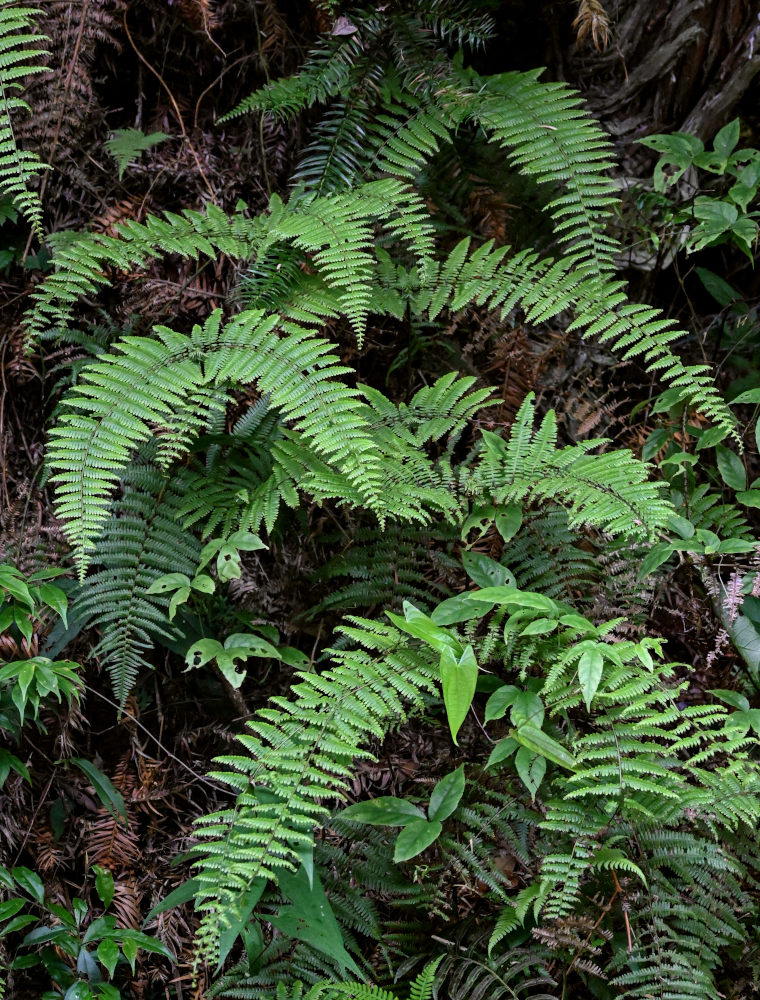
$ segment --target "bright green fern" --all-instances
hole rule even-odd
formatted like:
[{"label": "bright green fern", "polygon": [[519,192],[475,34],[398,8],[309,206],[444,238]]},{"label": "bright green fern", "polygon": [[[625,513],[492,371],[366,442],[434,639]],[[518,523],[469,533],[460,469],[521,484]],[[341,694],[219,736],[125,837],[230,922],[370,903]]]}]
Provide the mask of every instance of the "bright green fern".
[{"label": "bright green fern", "polygon": [[42,206],[38,195],[29,185],[46,167],[33,151],[19,149],[15,138],[13,120],[18,113],[31,111],[26,102],[17,95],[26,77],[46,70],[40,62],[48,53],[39,45],[46,39],[34,31],[37,9],[6,1],[0,7],[0,95],[3,110],[0,114],[0,192],[11,199],[24,216],[38,238],[42,240]]}]

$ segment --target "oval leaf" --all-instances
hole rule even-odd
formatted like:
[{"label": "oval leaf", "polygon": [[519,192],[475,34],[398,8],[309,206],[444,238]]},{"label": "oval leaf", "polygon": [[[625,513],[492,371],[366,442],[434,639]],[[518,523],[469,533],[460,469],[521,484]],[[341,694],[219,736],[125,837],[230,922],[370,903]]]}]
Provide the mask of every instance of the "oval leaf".
[{"label": "oval leaf", "polygon": [[519,689],[513,685],[504,685],[499,688],[490,696],[486,705],[485,716],[485,724],[493,720],[502,718],[506,713],[507,709],[511,706],[519,693]]},{"label": "oval leaf", "polygon": [[462,563],[467,574],[478,587],[486,587],[506,585],[514,585],[514,577],[510,570],[484,554],[476,552],[464,551],[462,555]]},{"label": "oval leaf", "polygon": [[597,690],[602,677],[604,660],[600,651],[596,648],[590,648],[583,653],[578,664],[578,676],[586,707],[590,710],[592,700]]},{"label": "oval leaf", "polygon": [[716,445],[716,452],[718,469],[723,480],[732,490],[741,491],[746,490],[746,473],[744,465],[739,456],[723,445]]},{"label": "oval leaf", "polygon": [[449,817],[457,807],[465,790],[465,784],[464,765],[460,765],[456,770],[447,775],[436,784],[431,795],[428,810],[428,816],[431,821],[443,821]]},{"label": "oval leaf", "polygon": [[394,861],[398,863],[408,860],[422,852],[436,840],[442,831],[442,824],[438,821],[429,822],[423,819],[414,820],[403,829],[397,839],[394,852]]},{"label": "oval leaf", "polygon": [[354,804],[341,811],[338,816],[358,822],[382,826],[404,826],[412,820],[425,818],[421,810],[407,800],[389,796],[372,799]]}]

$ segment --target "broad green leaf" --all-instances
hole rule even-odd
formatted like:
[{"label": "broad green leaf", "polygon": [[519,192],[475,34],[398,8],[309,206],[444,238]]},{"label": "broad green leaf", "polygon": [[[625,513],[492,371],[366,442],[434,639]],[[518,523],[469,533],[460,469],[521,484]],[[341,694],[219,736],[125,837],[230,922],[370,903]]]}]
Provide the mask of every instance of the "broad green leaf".
[{"label": "broad green leaf", "polygon": [[472,647],[468,645],[458,659],[450,648],[445,648],[441,655],[440,664],[443,698],[453,742],[457,745],[457,734],[470,708],[475,692],[478,674],[478,667]]},{"label": "broad green leaf", "polygon": [[134,940],[128,938],[122,942],[122,950],[130,965],[133,975],[135,971],[135,961],[138,950],[138,946]]},{"label": "broad green leaf", "polygon": [[425,818],[421,810],[405,799],[387,796],[371,799],[351,805],[340,812],[338,816],[358,822],[381,826],[403,826],[413,819]]},{"label": "broad green leaf", "polygon": [[129,929],[118,929],[118,935],[122,942],[122,947],[127,940],[134,942],[138,948],[153,954],[158,954],[171,960],[174,961],[175,957],[171,951],[161,942],[156,938],[137,930]]},{"label": "broad green leaf", "polygon": [[96,874],[95,886],[97,894],[102,902],[105,909],[108,909],[113,899],[114,893],[114,881],[112,873],[108,869],[96,864],[93,868]]},{"label": "broad green leaf", "polygon": [[188,670],[200,667],[217,657],[224,649],[221,643],[213,639],[202,639],[191,645],[186,654],[185,660]]},{"label": "broad green leaf", "polygon": [[537,618],[532,621],[521,631],[520,636],[544,635],[556,631],[559,622],[555,619],[541,618]]},{"label": "broad green leaf", "polygon": [[760,731],[760,709],[750,709],[745,711],[736,711],[730,715],[727,721],[727,727],[739,728],[744,736],[751,727],[756,734]]},{"label": "broad green leaf", "polygon": [[40,581],[52,579],[66,574],[69,570],[62,568],[57,568],[49,566],[36,571],[29,576],[27,580],[31,583],[36,583]]},{"label": "broad green leaf", "polygon": [[696,452],[713,446],[719,443],[726,438],[729,432],[727,427],[720,426],[716,426],[708,429],[700,434],[696,446]]},{"label": "broad green leaf", "polygon": [[191,588],[200,592],[208,594],[214,593],[215,589],[215,584],[213,580],[209,575],[201,573],[195,576],[190,582]]},{"label": "broad green leaf", "polygon": [[200,881],[196,878],[191,878],[170,893],[150,910],[143,922],[143,928],[156,916],[168,910],[183,904],[193,899],[200,886]]},{"label": "broad green leaf", "polygon": [[724,689],[712,689],[708,692],[718,698],[725,703],[738,710],[746,712],[750,710],[750,704],[747,698],[738,692]]},{"label": "broad green leaf", "polygon": [[478,602],[470,600],[466,595],[462,594],[445,600],[434,609],[430,617],[435,624],[445,626],[484,617],[490,612],[492,605],[487,603],[478,604]]},{"label": "broad green leaf", "polygon": [[225,543],[225,540],[221,538],[212,539],[203,546],[200,554],[197,572],[201,571],[219,551]]},{"label": "broad green leaf", "polygon": [[178,607],[182,604],[186,603],[190,596],[191,591],[189,587],[182,587],[173,594],[169,604],[168,613],[168,617],[171,622],[174,618]]},{"label": "broad green leaf", "polygon": [[695,532],[695,528],[691,521],[674,513],[668,518],[668,527],[677,532],[681,538],[686,539],[692,538]]},{"label": "broad green leaf", "polygon": [[[719,305],[725,308],[741,298],[741,295],[727,282],[712,271],[698,266],[695,271],[703,286]],[[732,403],[738,401],[733,399]]]},{"label": "broad green leaf", "polygon": [[513,503],[506,505],[500,509],[495,518],[496,527],[505,543],[510,541],[517,533],[522,525],[523,517],[523,510],[520,504]]},{"label": "broad green leaf", "polygon": [[760,635],[755,627],[747,617],[740,614],[735,621],[727,630],[733,644],[747,664],[753,677],[760,678]]},{"label": "broad green leaf", "polygon": [[496,743],[492,751],[486,764],[486,769],[496,765],[509,757],[517,750],[519,745],[515,739],[511,737],[505,737]]},{"label": "broad green leaf", "polygon": [[538,789],[545,775],[547,766],[545,757],[534,753],[523,745],[518,751],[515,757],[515,765],[518,775],[534,800]]},{"label": "broad green leaf", "polygon": [[656,428],[648,436],[642,448],[642,452],[641,457],[643,461],[647,462],[655,456],[670,438],[671,434],[669,430],[665,428]]},{"label": "broad green leaf", "polygon": [[642,562],[638,574],[638,579],[642,580],[657,569],[669,559],[675,551],[674,547],[669,543],[661,542],[654,545]]},{"label": "broad green leaf", "polygon": [[248,531],[241,530],[233,533],[227,540],[227,543],[242,551],[255,551],[269,548],[258,535]]},{"label": "broad green leaf", "polygon": [[234,689],[238,689],[247,677],[247,671],[244,669],[238,670],[236,666],[236,660],[245,660],[249,657],[249,652],[247,648],[232,648],[220,650],[216,658],[216,662],[219,669],[225,679]]},{"label": "broad green leaf", "polygon": [[518,728],[526,725],[533,725],[539,730],[543,723],[545,711],[541,698],[532,691],[519,691],[512,704],[510,714],[511,724]]},{"label": "broad green leaf", "polygon": [[518,729],[513,731],[512,735],[520,744],[533,752],[542,756],[568,770],[574,770],[578,767],[575,759],[562,745],[540,729],[530,725],[525,725]]},{"label": "broad green leaf", "polygon": [[28,587],[18,576],[16,572],[11,570],[7,567],[0,567],[0,588],[4,589],[14,598],[27,606],[31,612],[34,608],[34,602]]},{"label": "broad green leaf", "polygon": [[15,915],[18,911],[24,907],[25,903],[23,899],[16,898],[0,902],[0,922],[4,921]]},{"label": "broad green leaf", "polygon": [[234,545],[228,544],[224,544],[219,551],[216,564],[217,572],[220,582],[227,582],[234,579],[239,579],[242,574],[242,568],[240,556],[238,549]]},{"label": "broad green leaf", "polygon": [[[19,914],[11,919],[4,926],[0,927],[0,938],[23,929],[31,924],[38,922],[38,918],[31,914]],[[66,929],[62,927],[58,929],[62,935],[66,935]]]},{"label": "broad green leaf", "polygon": [[394,851],[394,862],[399,863],[408,860],[422,852],[436,840],[442,831],[442,825],[440,821],[429,822],[423,819],[411,821],[398,835]]},{"label": "broad green leaf", "polygon": [[19,774],[31,786],[31,779],[29,771],[25,764],[16,756],[3,748],[0,747],[0,788],[1,790],[11,771],[12,770]]},{"label": "broad green leaf", "polygon": [[723,445],[716,445],[717,466],[723,480],[730,488],[743,492],[746,488],[746,472],[742,461],[739,456]]},{"label": "broad green leaf", "polygon": [[112,939],[108,938],[100,942],[97,949],[97,955],[98,959],[107,970],[109,977],[112,977],[120,956],[119,946]]},{"label": "broad green leaf", "polygon": [[464,765],[460,765],[457,769],[447,775],[437,783],[431,794],[428,810],[429,821],[438,821],[442,822],[452,814],[459,804],[465,789]]},{"label": "broad green leaf", "polygon": [[514,585],[514,577],[510,570],[484,554],[465,550],[462,554],[462,563],[467,574],[474,583],[481,588],[505,585]]},{"label": "broad green leaf", "polygon": [[79,980],[71,985],[63,996],[63,1000],[94,1000],[94,994],[89,984]]},{"label": "broad green leaf", "polygon": [[23,866],[19,866],[12,869],[12,875],[17,885],[24,890],[39,904],[43,904],[44,900],[44,886],[41,878],[37,873]]},{"label": "broad green leaf", "polygon": [[157,578],[148,588],[146,594],[160,594],[170,592],[182,588],[188,588],[191,582],[189,577],[185,574],[179,573],[170,573]]},{"label": "broad green leaf", "polygon": [[583,616],[574,613],[560,616],[559,622],[566,627],[572,629],[581,634],[589,634],[587,633],[598,634],[597,630],[591,621]]},{"label": "broad green leaf", "polygon": [[729,537],[719,541],[715,551],[724,554],[737,554],[755,552],[757,549],[757,543],[744,539],[733,537]]},{"label": "broad green leaf", "polygon": [[242,649],[247,651],[247,655],[262,658],[270,658],[281,659],[280,653],[277,648],[258,635],[247,633],[236,633],[227,637],[224,644],[225,650],[237,650]]},{"label": "broad green leaf", "polygon": [[68,628],[67,617],[68,600],[63,590],[59,587],[53,584],[47,583],[42,583],[38,588],[42,602],[55,611],[62,620],[65,628]]},{"label": "broad green leaf", "polygon": [[403,605],[404,616],[403,618],[391,612],[386,612],[389,619],[401,630],[426,643],[440,653],[445,649],[455,650],[457,654],[461,653],[461,644],[455,637],[410,603],[405,601]]},{"label": "broad green leaf", "polygon": [[742,392],[737,396],[730,400],[731,405],[747,404],[760,405],[760,387],[756,387]]},{"label": "broad green leaf", "polygon": [[311,887],[303,868],[294,874],[283,869],[278,876],[280,889],[293,905],[281,908],[277,916],[267,918],[279,931],[295,939],[304,941],[333,959],[344,969],[348,969],[357,976],[362,976],[358,966],[346,950],[340,927],[317,874]]},{"label": "broad green leaf", "polygon": [[484,721],[487,723],[493,720],[502,718],[506,713],[507,710],[513,703],[520,691],[515,685],[504,685],[492,693],[486,704],[485,715]]},{"label": "broad green leaf", "polygon": [[740,136],[740,122],[738,118],[735,118],[721,129],[714,138],[713,143],[713,149],[723,160],[727,160],[738,144]]},{"label": "broad green leaf", "polygon": [[539,610],[551,614],[557,612],[558,606],[552,599],[540,594],[521,590],[513,586],[486,587],[480,590],[470,592],[466,595],[468,600],[472,600],[493,605],[499,604],[504,606]]},{"label": "broad green leaf", "polygon": [[760,508],[760,489],[752,489],[750,490],[737,492],[736,497],[738,502],[745,506],[756,508]]},{"label": "broad green leaf", "polygon": [[472,512],[466,519],[462,527],[460,535],[462,542],[466,539],[470,532],[476,527],[479,539],[493,523],[496,516],[496,508],[492,505],[477,505]]},{"label": "broad green leaf", "polygon": [[604,660],[601,652],[596,647],[584,651],[578,663],[578,676],[581,689],[587,709],[590,711],[592,700],[597,690],[602,677]]},{"label": "broad green leaf", "polygon": [[219,972],[238,938],[242,935],[249,923],[254,908],[260,900],[266,886],[266,879],[258,878],[253,881],[250,886],[242,895],[234,906],[230,906],[227,912],[228,922],[221,930],[219,943],[218,962],[215,972]]}]

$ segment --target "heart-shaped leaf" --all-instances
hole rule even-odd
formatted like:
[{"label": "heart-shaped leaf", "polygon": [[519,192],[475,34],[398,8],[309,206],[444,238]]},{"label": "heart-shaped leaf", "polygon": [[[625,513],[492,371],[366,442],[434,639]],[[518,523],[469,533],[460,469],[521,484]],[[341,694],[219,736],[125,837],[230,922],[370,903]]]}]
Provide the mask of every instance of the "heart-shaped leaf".
[{"label": "heart-shaped leaf", "polygon": [[442,653],[440,663],[443,697],[452,738],[457,745],[457,734],[471,706],[477,683],[478,667],[472,647],[468,645],[458,659],[450,648],[445,648]]}]

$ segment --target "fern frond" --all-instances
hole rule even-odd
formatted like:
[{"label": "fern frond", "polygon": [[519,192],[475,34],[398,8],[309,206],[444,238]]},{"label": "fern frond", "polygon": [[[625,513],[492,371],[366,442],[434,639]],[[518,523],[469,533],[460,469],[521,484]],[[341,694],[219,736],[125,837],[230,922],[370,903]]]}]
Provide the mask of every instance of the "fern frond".
[{"label": "fern frond", "polygon": [[[353,650],[332,651],[332,667],[321,674],[300,674],[300,682],[293,689],[293,701],[277,697],[249,726],[249,733],[239,738],[248,755],[218,758],[227,769],[216,776],[237,791],[236,807],[203,817],[196,833],[204,842],[205,859],[198,863],[199,890],[197,907],[203,915],[198,944],[203,955],[214,956],[221,923],[237,896],[257,877],[276,879],[278,870],[299,864],[299,850],[312,843],[312,828],[329,814],[324,802],[343,790],[352,774],[352,763],[357,756],[368,756],[367,751],[359,749],[371,734],[381,739],[388,727],[405,716],[405,703],[418,704],[422,693],[431,690],[436,666],[425,652],[410,649],[403,635],[392,627],[357,619],[355,626],[343,627],[346,637],[359,645]],[[267,796],[257,797],[258,786],[268,789]]]},{"label": "fern frond", "polygon": [[159,339],[128,337],[114,345],[119,352],[84,368],[80,384],[66,398],[70,409],[53,429],[48,461],[55,471],[57,503],[83,575],[106,515],[107,499],[135,447],[153,437],[156,426],[178,430],[177,413],[182,415],[182,441],[208,424],[210,408],[217,404],[219,388],[256,380],[261,390],[294,426],[315,454],[338,465],[370,509],[383,507],[380,495],[381,472],[373,444],[358,413],[357,393],[336,380],[346,371],[331,354],[329,344],[292,324],[284,324],[285,337],[275,335],[278,319],[250,309],[222,327],[220,310],[188,337],[162,327],[155,329]]},{"label": "fern frond", "polygon": [[569,526],[574,527],[584,524],[603,527],[610,534],[645,537],[666,524],[672,508],[662,494],[661,485],[647,480],[645,466],[628,453],[620,450],[598,455],[587,454],[599,441],[555,450],[556,418],[551,410],[534,433],[533,428],[534,410],[533,397],[529,394],[518,413],[508,442],[489,432],[482,432],[485,446],[479,465],[464,477],[465,489],[478,496],[491,495],[496,504],[548,499],[564,501],[567,505]]},{"label": "fern frond", "polygon": [[112,504],[97,550],[97,570],[87,577],[77,593],[72,610],[72,618],[83,626],[102,629],[103,637],[92,652],[108,669],[115,698],[123,709],[139,670],[151,666],[144,654],[153,647],[156,637],[176,637],[178,631],[167,622],[169,595],[147,593],[151,584],[165,573],[176,572],[194,575],[201,548],[192,534],[184,530],[177,518],[182,498],[181,485],[149,464],[134,464],[124,471],[124,494]]},{"label": "fern frond", "polygon": [[642,356],[647,369],[679,390],[679,396],[729,433],[736,436],[736,420],[724,401],[706,366],[685,366],[672,350],[673,342],[687,334],[672,328],[672,321],[663,319],[659,310],[639,304],[626,303],[620,282],[607,275],[589,271],[581,258],[572,254],[556,260],[541,258],[533,250],[510,254],[508,247],[494,248],[491,240],[468,255],[469,241],[465,239],[454,249],[427,286],[419,289],[413,298],[414,309],[435,318],[445,306],[456,311],[473,304],[499,310],[503,318],[517,307],[523,308],[528,323],[543,323],[567,310],[576,314],[568,329],[582,329],[584,337],[595,337],[628,360]]},{"label": "fern frond", "polygon": [[21,89],[23,80],[30,75],[45,72],[45,67],[39,63],[48,53],[38,46],[47,38],[34,32],[35,18],[40,12],[37,8],[6,2],[0,6],[0,96],[2,103],[0,114],[0,193],[12,199],[15,206],[24,216],[38,238],[42,240],[42,205],[37,192],[29,188],[29,183],[47,167],[34,152],[19,149],[14,133],[13,118],[16,113],[31,111],[26,102],[14,93]]},{"label": "fern frond", "polygon": [[597,274],[613,271],[613,256],[618,246],[604,231],[617,201],[616,190],[606,171],[613,166],[611,143],[599,125],[592,121],[582,108],[579,96],[561,83],[537,83],[541,70],[522,73],[509,73],[478,79],[485,91],[474,112],[478,121],[508,153],[511,162],[523,172],[536,177],[540,182],[559,185],[565,191],[549,203],[548,210],[553,219],[559,242],[566,253],[576,253]]},{"label": "fern frond", "polygon": [[293,76],[271,82],[242,101],[232,110],[220,119],[221,123],[246,113],[262,113],[271,115],[275,118],[289,118],[305,108],[324,103],[344,92],[350,80],[353,68],[363,53],[362,35],[358,32],[348,36],[326,36],[321,45],[312,51],[302,70]]},{"label": "fern frond", "polygon": [[120,236],[114,237],[91,233],[74,234],[66,232],[52,234],[49,238],[56,270],[32,294],[33,306],[27,317],[27,335],[31,341],[51,330],[59,334],[66,329],[79,298],[94,292],[108,281],[108,268],[124,271],[143,266],[163,254],[174,253],[197,260],[201,253],[213,259],[217,253],[228,254],[232,259],[245,260],[252,256],[257,225],[240,212],[230,217],[215,206],[208,206],[205,212],[184,209],[180,214],[168,213],[162,218],[150,215],[143,224],[131,220],[116,227]]}]

